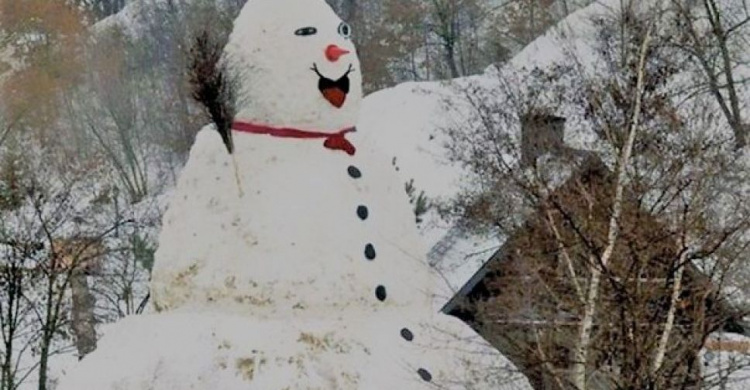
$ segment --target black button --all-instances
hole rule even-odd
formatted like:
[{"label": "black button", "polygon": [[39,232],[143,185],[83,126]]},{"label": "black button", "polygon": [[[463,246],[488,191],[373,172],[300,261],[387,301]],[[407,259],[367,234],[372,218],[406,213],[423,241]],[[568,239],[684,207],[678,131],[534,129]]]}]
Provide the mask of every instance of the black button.
[{"label": "black button", "polygon": [[348,169],[348,173],[350,176],[351,177],[355,179],[358,179],[362,177],[362,175],[361,171],[357,168],[353,166],[349,166]]},{"label": "black button", "polygon": [[385,301],[387,295],[385,287],[381,285],[376,288],[376,295],[377,299],[381,301]]},{"label": "black button", "polygon": [[367,207],[363,206],[359,206],[357,209],[357,215],[358,215],[360,219],[365,220],[368,218],[369,214]]},{"label": "black button", "polygon": [[405,340],[410,342],[413,341],[414,337],[413,333],[407,328],[403,328],[400,333],[401,335]]},{"label": "black button", "polygon": [[417,372],[421,379],[427,382],[431,382],[432,378],[432,375],[426,370],[422,368],[420,368]]},{"label": "black button", "polygon": [[367,244],[365,248],[365,253],[364,251],[365,257],[369,260],[374,260],[376,257],[376,252],[374,246],[371,244]]}]

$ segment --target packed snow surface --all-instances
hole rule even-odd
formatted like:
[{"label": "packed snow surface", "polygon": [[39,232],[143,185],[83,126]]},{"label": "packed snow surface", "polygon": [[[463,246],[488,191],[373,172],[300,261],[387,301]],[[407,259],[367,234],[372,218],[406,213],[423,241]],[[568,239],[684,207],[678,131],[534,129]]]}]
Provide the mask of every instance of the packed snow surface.
[{"label": "packed snow surface", "polygon": [[[236,136],[237,155],[228,157],[218,136],[207,128],[199,136],[166,217],[154,294],[162,313],[125,320],[109,329],[98,350],[67,378],[62,389],[146,389],[156,383],[158,389],[209,388],[284,388],[380,388],[417,389],[427,385],[420,375],[424,369],[432,375],[432,383],[460,389],[473,387],[456,383],[484,371],[503,384],[484,378],[476,388],[525,388],[526,382],[510,372],[514,369],[472,332],[452,319],[436,315],[425,302],[432,293],[447,301],[451,294],[438,286],[458,290],[502,242],[502,237],[456,236],[435,266],[443,278],[426,269],[425,252],[447,236],[453,225],[430,213],[422,224],[422,238],[427,245],[420,245],[403,192],[403,184],[414,178],[416,188],[434,199],[454,197],[468,183],[466,170],[446,159],[444,128],[475,120],[464,99],[468,86],[480,86],[484,92],[497,88],[500,74],[549,67],[565,62],[568,54],[592,55],[591,16],[615,11],[619,1],[605,0],[573,14],[555,28],[531,44],[502,69],[489,68],[486,74],[445,83],[408,83],[373,94],[365,99],[356,134],[348,137],[359,149],[354,157],[321,148],[322,141],[269,139],[242,134]],[[276,102],[267,102],[266,111],[298,95],[294,83],[317,83],[317,79],[295,67],[295,77],[285,77],[267,68],[265,91],[274,91]],[[335,131],[350,123],[341,117],[307,115],[307,119],[282,125]],[[290,59],[285,66],[311,67],[313,60],[327,65],[320,70],[332,79],[342,74],[341,64],[329,64],[322,58]],[[584,131],[566,133],[566,143],[583,149],[591,145]],[[253,112],[250,106],[245,119],[272,118],[281,111]],[[296,13],[292,19],[308,15],[334,22],[329,11]],[[365,260],[363,245],[370,243],[377,249],[375,261]],[[377,300],[374,289],[382,284],[388,293],[385,302]],[[587,129],[565,106],[571,125]],[[359,205],[369,208],[366,222],[356,216]],[[347,174],[351,165],[363,174],[355,181]],[[318,89],[304,89],[300,95],[312,100]],[[278,373],[285,373],[289,382],[278,384]],[[405,328],[415,337],[409,342],[401,333]],[[338,25],[325,25],[327,38]],[[240,20],[236,36],[247,34]],[[273,38],[285,48],[295,43]],[[317,102],[315,106],[326,112],[331,108]],[[263,268],[248,259],[265,261]]]},{"label": "packed snow surface", "polygon": [[[64,381],[60,390],[224,389],[426,389],[430,388],[465,389],[525,388],[526,382],[499,353],[463,323],[432,308],[431,299],[443,282],[429,267],[402,181],[374,141],[376,129],[365,127],[345,136],[356,148],[356,154],[324,147],[324,139],[298,139],[234,131],[235,154],[230,155],[215,130],[207,126],[198,136],[164,219],[151,286],[155,314],[125,320],[110,329],[98,347]],[[225,53],[231,74],[242,79],[239,91],[238,121],[257,126],[332,134],[357,125],[362,83],[356,51],[341,21],[322,0],[249,0],[238,19]]]}]

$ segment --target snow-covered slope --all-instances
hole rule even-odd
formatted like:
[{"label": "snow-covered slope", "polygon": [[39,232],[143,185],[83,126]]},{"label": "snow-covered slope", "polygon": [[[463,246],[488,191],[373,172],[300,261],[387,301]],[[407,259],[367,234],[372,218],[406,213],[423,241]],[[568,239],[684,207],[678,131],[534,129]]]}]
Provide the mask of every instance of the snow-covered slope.
[{"label": "snow-covered slope", "polygon": [[218,0],[209,2],[201,0],[130,0],[122,10],[99,21],[93,25],[94,32],[101,32],[113,28],[117,28],[132,37],[140,37],[149,32],[148,24],[153,22],[160,16],[165,16],[183,18],[189,14],[195,12],[211,13],[203,16],[216,16],[216,12],[236,12],[241,5],[235,0]]},{"label": "snow-covered slope", "polygon": [[[449,199],[459,194],[461,189],[471,185],[470,172],[459,165],[448,161],[446,129],[477,121],[475,111],[468,102],[467,93],[478,99],[497,99],[501,95],[495,92],[503,88],[525,88],[523,82],[537,69],[548,70],[561,65],[571,66],[575,58],[593,75],[604,75],[606,71],[601,58],[594,49],[596,36],[594,22],[597,17],[612,16],[619,12],[620,0],[601,0],[573,13],[545,34],[531,43],[500,69],[489,67],[484,74],[442,82],[407,83],[374,93],[366,98],[359,127],[388,153],[403,181],[407,182],[413,179],[418,190],[424,190],[427,196],[434,199]],[[503,238],[492,235],[479,236],[456,233],[451,224],[430,213],[421,226],[423,236],[434,253],[443,254],[434,261],[436,267],[445,277],[450,289],[457,291],[481,266],[503,242]],[[557,109],[556,114],[567,118],[565,141],[571,147],[587,150],[598,150],[600,146],[585,115],[574,102],[575,88],[566,88],[572,79],[562,77],[553,87],[558,88],[555,93],[569,94],[565,99],[549,104]],[[744,98],[746,112],[750,115],[750,83],[739,91]],[[513,123],[505,130],[511,138],[520,138],[520,123]],[[686,69],[683,75],[675,78],[675,84],[691,80],[696,69]],[[750,78],[750,66],[739,66],[736,71],[739,78]],[[724,124],[720,129],[724,136],[732,136]],[[750,37],[750,23],[744,27]],[[639,2],[638,6],[645,7],[649,2]],[[690,105],[682,104],[684,110],[690,110]],[[736,0],[724,0],[728,5]],[[540,96],[540,101],[552,97]],[[507,81],[517,82],[509,87]]]},{"label": "snow-covered slope", "polygon": [[[424,83],[407,83],[369,95],[365,100],[361,117],[358,127],[371,143],[378,145],[388,156],[394,168],[405,184],[413,179],[416,191],[423,191],[433,201],[448,200],[457,195],[462,187],[468,184],[465,180],[467,172],[447,156],[445,129],[455,122],[469,118],[461,118],[461,111],[455,108],[466,104],[453,84],[437,82]],[[466,282],[500,245],[499,237],[489,235],[478,237],[466,234],[459,229],[453,229],[452,222],[442,219],[434,209],[427,213],[420,224],[420,231],[431,254],[430,261],[446,281],[445,289],[437,293],[436,305],[441,306]],[[456,111],[447,111],[444,105],[450,102]],[[457,81],[480,80],[481,76]],[[469,115],[468,106],[462,115]]]}]

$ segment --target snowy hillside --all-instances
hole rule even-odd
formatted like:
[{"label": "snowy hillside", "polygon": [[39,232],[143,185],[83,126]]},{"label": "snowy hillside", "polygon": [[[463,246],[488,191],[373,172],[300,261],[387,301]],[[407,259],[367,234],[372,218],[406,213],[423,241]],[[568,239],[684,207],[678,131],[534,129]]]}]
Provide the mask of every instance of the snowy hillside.
[{"label": "snowy hillside", "polygon": [[[375,93],[366,99],[360,128],[393,157],[395,167],[404,182],[414,180],[415,185],[433,199],[447,199],[457,195],[473,182],[470,171],[448,160],[446,130],[457,124],[473,123],[478,120],[466,99],[468,93],[488,99],[496,98],[495,89],[508,88],[507,81],[518,82],[510,87],[520,89],[527,87],[521,81],[538,70],[551,70],[557,67],[581,66],[591,77],[607,78],[605,64],[594,46],[597,18],[615,13],[621,2],[616,0],[603,0],[572,14],[555,28],[533,42],[500,69],[490,68],[482,75],[444,82],[409,83]],[[438,218],[431,211],[421,225],[423,235],[431,247],[435,265],[443,274],[451,290],[458,291],[503,243],[503,237],[468,234]],[[554,108],[554,113],[567,118],[565,137],[566,144],[580,150],[601,151],[602,145],[598,142],[591,124],[576,105],[572,78],[561,77],[547,92],[543,90],[538,98]],[[702,75],[700,67],[689,61],[671,80],[669,87],[682,114],[688,114],[705,101],[693,102],[694,96],[685,93],[685,86]],[[738,78],[747,80],[750,75],[749,50],[738,53],[740,60],[734,71]],[[738,90],[745,119],[750,113],[750,84],[744,82]],[[718,139],[732,138],[732,133],[724,117],[720,118],[712,136]],[[731,388],[747,389],[748,370],[742,370],[732,374]],[[737,289],[726,289],[732,302],[746,305],[748,296]],[[706,359],[709,372],[725,370],[726,361]],[[737,153],[736,163],[750,168],[748,148]],[[568,99],[553,101],[551,88],[568,91]],[[520,139],[520,122],[507,127],[510,138]],[[714,209],[719,216],[730,212],[718,199]],[[730,353],[736,371],[736,361],[747,357],[746,353]],[[741,34],[750,35],[750,24],[740,25]],[[714,102],[709,102],[716,113],[721,112]],[[738,4],[732,0],[727,0],[726,4]],[[580,64],[574,61],[586,59]]]},{"label": "snowy hillside", "polygon": [[[469,172],[448,160],[446,130],[457,124],[472,123],[478,119],[466,99],[468,91],[492,99],[496,97],[492,91],[501,87],[501,79],[522,80],[536,69],[548,69],[562,65],[570,65],[573,58],[591,59],[584,65],[596,73],[602,63],[592,47],[595,34],[592,19],[613,14],[619,8],[620,0],[602,0],[572,14],[543,36],[538,38],[500,69],[490,67],[481,75],[441,82],[407,83],[372,94],[365,99],[360,129],[393,158],[394,166],[405,182],[414,179],[415,186],[432,199],[449,199],[460,193],[461,189],[472,184]],[[501,245],[503,239],[494,236],[450,238],[451,224],[431,214],[421,226],[424,237],[431,248],[442,240],[449,241],[452,252],[442,256],[448,262],[438,264],[454,292],[458,290]],[[558,103],[558,114],[567,117],[565,141],[569,146],[585,150],[596,150],[598,146],[591,130],[591,125],[572,103]],[[746,61],[736,72],[743,77],[750,77],[750,62]],[[513,137],[520,138],[520,123],[506,131]],[[740,91],[746,96],[750,96],[750,84]],[[684,79],[697,70],[687,69]],[[566,79],[561,79],[559,87],[565,88]],[[746,24],[743,29],[750,31],[750,24]],[[744,109],[750,115],[750,106]]]},{"label": "snowy hillside", "polygon": [[[447,101],[453,101],[456,105],[463,104],[463,99],[453,85],[436,82],[426,83],[408,83],[370,95],[365,99],[360,122],[358,127],[370,141],[379,146],[391,159],[393,166],[405,184],[414,179],[414,186],[432,200],[448,200],[457,194],[463,186],[466,172],[447,158],[445,146],[445,130],[453,121],[462,120],[455,112],[448,112],[443,108]],[[447,281],[449,289],[441,293],[436,303],[439,307],[450,299],[452,291],[457,291],[498,248],[501,242],[494,236],[466,237],[460,231],[452,230],[458,237],[450,236],[452,223],[439,217],[435,210],[430,210],[419,225],[427,245],[431,250],[442,243],[444,248],[436,258],[431,260]],[[471,80],[482,80],[479,76]],[[443,262],[447,258],[453,261]]]}]

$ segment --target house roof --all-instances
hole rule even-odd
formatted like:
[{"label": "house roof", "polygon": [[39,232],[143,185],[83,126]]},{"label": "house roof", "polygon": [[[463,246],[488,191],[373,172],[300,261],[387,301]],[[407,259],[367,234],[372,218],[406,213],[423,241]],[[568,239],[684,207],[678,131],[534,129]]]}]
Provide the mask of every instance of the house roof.
[{"label": "house roof", "polygon": [[[444,313],[456,316],[466,321],[475,322],[477,314],[470,303],[482,300],[489,300],[499,294],[491,287],[505,266],[501,263],[514,257],[518,258],[518,242],[532,243],[533,248],[529,247],[530,252],[541,251],[541,255],[546,259],[553,255],[538,248],[544,245],[535,234],[539,233],[538,228],[531,228],[536,217],[532,217],[526,224],[504,242],[503,246],[497,250],[459,290],[442,309]],[[668,232],[665,226],[649,213],[641,209],[637,202],[628,202],[625,207],[620,241],[638,242],[648,249],[638,256],[649,256],[648,269],[654,269],[659,273],[668,272],[675,255],[672,235]],[[606,217],[610,208],[607,204],[609,183],[612,179],[612,172],[593,155],[589,155],[574,173],[562,184],[552,191],[551,198],[572,199],[571,205],[561,205],[575,214],[575,204],[579,203],[578,186],[585,185],[593,196],[604,196],[603,202],[593,210],[595,218]],[[750,330],[741,318],[742,313],[734,307],[726,298],[726,294],[717,291],[717,298],[707,298],[712,302],[706,307],[721,319],[724,331],[742,334],[750,334]],[[693,291],[688,285],[705,286],[714,289],[712,280],[693,264],[688,264],[685,270],[684,291]],[[619,268],[617,263],[609,263],[615,273],[618,268],[627,269],[627,264]],[[524,251],[519,255],[526,263],[525,256],[535,256]],[[527,240],[518,239],[527,234],[533,235]],[[592,231],[588,233],[599,235],[603,232]],[[605,212],[599,217],[595,216],[601,211]],[[666,262],[660,262],[661,258],[666,258]],[[589,240],[596,241],[595,235]],[[540,318],[548,321],[550,318]]]},{"label": "house roof", "polygon": [[[371,94],[365,99],[359,128],[374,144],[379,145],[393,161],[394,167],[405,183],[413,179],[417,191],[424,190],[429,199],[451,199],[470,185],[466,179],[471,176],[466,168],[448,158],[446,129],[476,122],[475,110],[465,97],[469,91],[479,100],[498,99],[498,95],[491,92],[501,87],[502,74],[519,81],[535,69],[550,69],[570,62],[571,52],[579,58],[600,58],[595,49],[595,26],[591,18],[597,15],[611,14],[619,9],[618,0],[603,0],[577,11],[531,43],[501,68],[489,67],[484,74],[443,82],[418,82],[407,83]],[[447,291],[459,291],[478,278],[476,274],[503,243],[506,237],[490,234],[481,236],[465,232],[455,233],[453,223],[443,220],[435,212],[425,216],[421,231],[426,243],[431,249],[429,253],[430,262],[444,277]],[[581,109],[573,104],[563,103],[555,113],[568,118],[568,123],[577,129],[573,132],[565,131],[565,144],[579,150],[595,150],[598,146],[595,133]],[[512,124],[504,130],[512,137],[518,137],[521,124]],[[750,75],[750,67],[744,65],[738,72]],[[593,59],[587,66],[602,66]],[[571,93],[575,93],[576,88],[562,88]],[[743,88],[743,96],[750,92],[750,88]],[[740,296],[739,300],[746,300],[743,294],[734,294]],[[750,161],[750,153],[746,153],[746,159]],[[561,85],[571,80],[560,80]],[[443,295],[442,304],[448,300]]]}]

